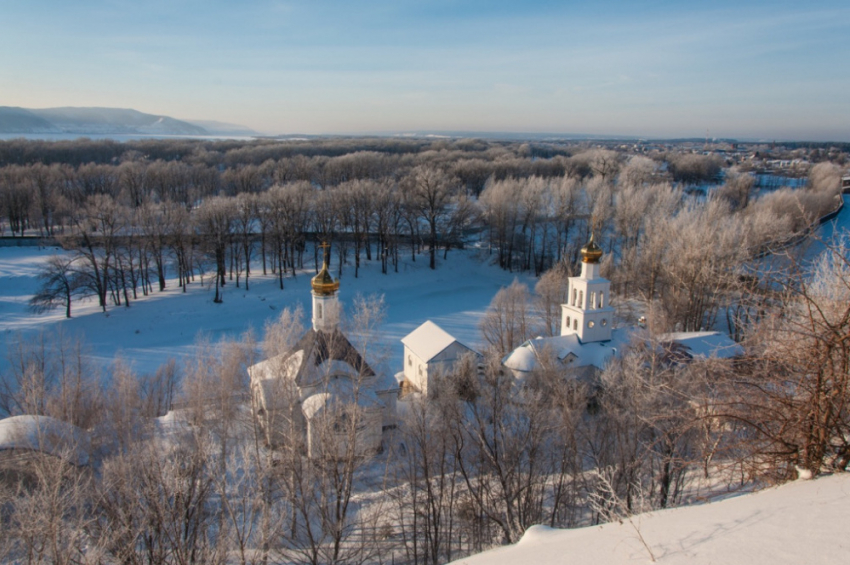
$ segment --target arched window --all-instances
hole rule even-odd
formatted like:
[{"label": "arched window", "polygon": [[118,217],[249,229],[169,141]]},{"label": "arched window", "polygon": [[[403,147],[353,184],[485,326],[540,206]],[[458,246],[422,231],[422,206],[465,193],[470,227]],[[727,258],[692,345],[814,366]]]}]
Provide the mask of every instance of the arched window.
[{"label": "arched window", "polygon": [[574,287],[573,289],[572,294],[572,305],[575,306],[576,306],[577,302],[577,291]]},{"label": "arched window", "polygon": [[585,308],[583,292],[583,290],[581,291],[579,291],[579,307],[581,308]]},{"label": "arched window", "polygon": [[593,309],[597,308],[596,299],[596,292],[594,291],[590,293],[590,308]]},{"label": "arched window", "polygon": [[409,354],[408,357],[408,365],[412,367],[413,363],[412,362],[412,355]]},{"label": "arched window", "polygon": [[575,319],[573,322],[573,327],[574,331],[577,331],[578,325],[578,319]]},{"label": "arched window", "polygon": [[317,317],[319,319],[323,318],[322,317],[322,305],[321,303],[317,303],[316,307]]},{"label": "arched window", "polygon": [[571,318],[572,317],[568,316],[566,318],[566,327],[569,328],[570,328],[571,324]]},{"label": "arched window", "polygon": [[600,291],[599,296],[599,308],[604,308],[604,292],[602,291]]}]

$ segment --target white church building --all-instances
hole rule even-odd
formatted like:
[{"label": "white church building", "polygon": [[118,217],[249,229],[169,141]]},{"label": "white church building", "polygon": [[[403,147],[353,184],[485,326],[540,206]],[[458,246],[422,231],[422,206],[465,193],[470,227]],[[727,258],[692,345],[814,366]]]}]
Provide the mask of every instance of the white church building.
[{"label": "white church building", "polygon": [[[577,378],[589,378],[603,369],[611,359],[620,354],[632,338],[637,328],[631,327],[613,329],[614,310],[611,304],[610,281],[600,275],[600,262],[603,252],[591,237],[587,245],[581,249],[582,262],[580,275],[569,278],[567,303],[561,305],[561,335],[552,337],[540,337],[527,341],[503,358],[503,366],[521,379],[540,366],[542,358],[555,359],[565,371]],[[660,341],[676,344],[676,349],[684,358],[705,357],[727,358],[742,354],[742,348],[727,336],[719,332],[680,332],[659,337]]]},{"label": "white church building", "polygon": [[368,455],[380,451],[383,430],[396,424],[396,401],[400,389],[394,377],[374,370],[340,330],[339,281],[335,281],[328,271],[328,250],[326,246],[323,267],[311,281],[312,295],[312,326],[290,350],[248,368],[257,415],[269,445],[274,448],[292,439],[287,435],[296,433],[305,441],[308,456],[342,456],[351,448],[359,455]]}]

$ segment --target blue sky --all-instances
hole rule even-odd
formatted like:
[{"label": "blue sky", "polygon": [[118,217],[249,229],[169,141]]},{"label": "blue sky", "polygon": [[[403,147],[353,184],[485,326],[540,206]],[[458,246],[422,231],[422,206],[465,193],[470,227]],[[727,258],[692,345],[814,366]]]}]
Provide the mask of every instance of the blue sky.
[{"label": "blue sky", "polygon": [[0,105],[29,107],[78,106],[126,107],[186,119],[210,119],[242,124],[269,133],[343,133],[447,130],[579,133],[650,136],[701,136],[781,139],[850,140],[850,2],[751,2],[501,1],[244,1],[37,1],[0,0]]}]

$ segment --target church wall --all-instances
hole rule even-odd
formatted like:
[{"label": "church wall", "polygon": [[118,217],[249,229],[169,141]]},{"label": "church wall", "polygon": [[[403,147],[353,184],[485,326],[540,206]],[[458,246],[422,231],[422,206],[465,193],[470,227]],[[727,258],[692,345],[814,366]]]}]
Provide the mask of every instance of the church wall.
[{"label": "church wall", "polygon": [[404,351],[404,375],[406,380],[424,394],[427,394],[427,364],[409,348],[405,346]]},{"label": "church wall", "polygon": [[[330,412],[319,415],[307,421],[307,453],[309,457],[329,456],[339,458],[345,457],[348,452],[349,430],[336,433],[332,431],[332,423],[325,418],[333,418],[338,415]],[[382,411],[378,409],[371,409],[360,412],[360,424],[355,433],[354,455],[359,456],[372,456],[380,450],[382,438]]]},{"label": "church wall", "polygon": [[455,363],[461,358],[473,350],[455,341],[435,356],[427,363],[420,358],[409,348],[405,347],[404,362],[404,377],[423,394],[427,395],[432,384],[434,376],[439,373],[450,371]]}]

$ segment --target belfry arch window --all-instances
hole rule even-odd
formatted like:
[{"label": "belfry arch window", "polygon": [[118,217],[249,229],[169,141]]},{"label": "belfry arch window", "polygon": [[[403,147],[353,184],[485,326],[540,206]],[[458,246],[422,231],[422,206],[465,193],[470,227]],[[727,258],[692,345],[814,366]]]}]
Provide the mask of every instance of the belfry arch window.
[{"label": "belfry arch window", "polygon": [[590,308],[593,309],[597,308],[596,297],[597,296],[595,291],[590,292]]},{"label": "belfry arch window", "polygon": [[599,293],[599,308],[604,308],[604,293],[605,292],[601,291]]},{"label": "belfry arch window", "polygon": [[579,306],[580,308],[584,308],[585,307],[584,303],[584,299],[583,290],[581,291],[579,291]]},{"label": "belfry arch window", "polygon": [[320,319],[322,318],[322,303],[321,305],[320,303],[316,305],[317,318]]}]

